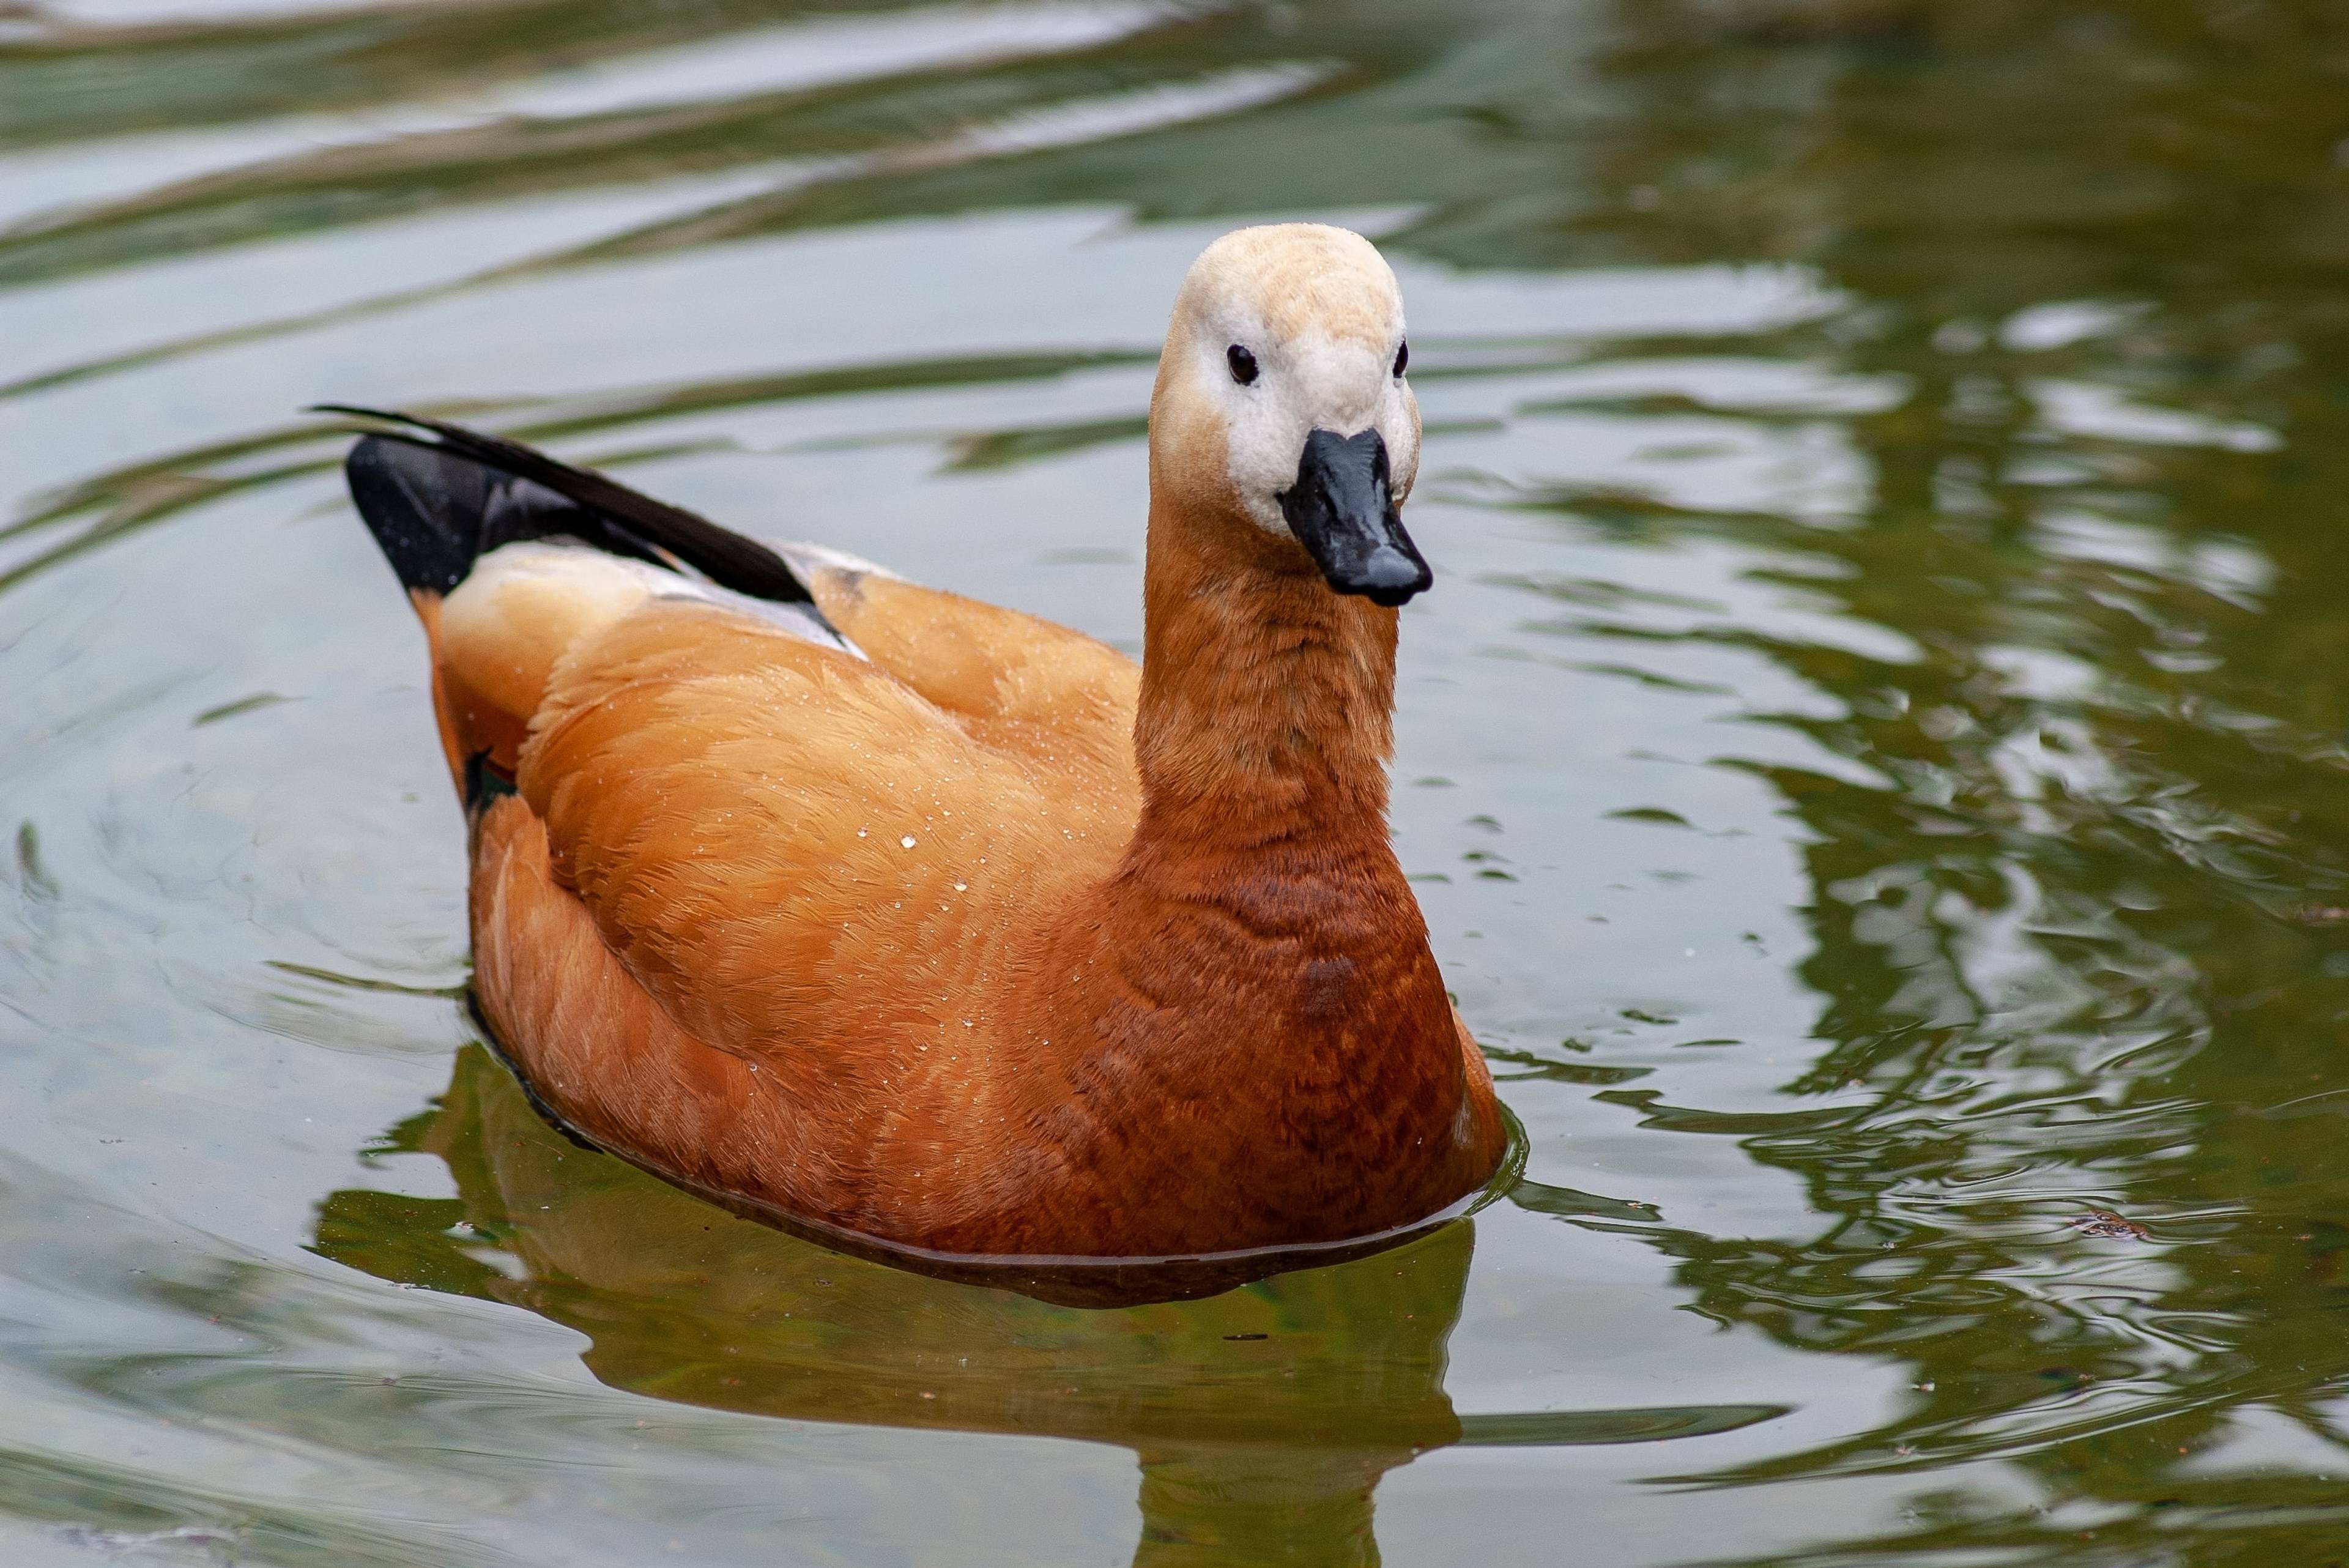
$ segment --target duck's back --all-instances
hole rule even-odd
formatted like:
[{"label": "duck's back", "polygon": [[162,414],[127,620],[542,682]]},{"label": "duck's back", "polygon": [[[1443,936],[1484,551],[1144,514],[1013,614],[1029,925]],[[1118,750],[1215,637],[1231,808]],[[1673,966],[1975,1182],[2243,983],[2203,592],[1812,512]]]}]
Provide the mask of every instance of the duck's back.
[{"label": "duck's back", "polygon": [[[1125,846],[1136,810],[1130,760],[1121,766],[1104,738],[986,707],[959,712],[936,702],[893,670],[707,600],[650,598],[554,659],[514,775],[521,800],[545,828],[554,877],[585,904],[605,944],[681,1024],[719,1048],[766,1057],[796,1054],[810,1033],[875,1039],[876,1019],[965,1008],[981,968],[1060,883],[1098,878]],[[1095,693],[1103,728],[1117,722],[1117,692]],[[451,597],[446,621],[457,621],[471,587]],[[969,677],[967,659],[931,685]]]},{"label": "duck's back", "polygon": [[[445,594],[409,585],[433,642],[435,701],[451,763],[475,815],[472,917],[478,997],[502,1045],[538,1093],[579,1129],[672,1175],[851,1225],[874,1221],[903,1195],[874,1190],[904,1174],[904,1141],[952,1118],[963,1141],[1009,1099],[1019,1023],[999,1006],[1040,913],[1107,873],[1130,837],[1138,806],[1131,740],[1138,671],[1123,655],[1062,628],[919,586],[820,550],[785,552],[812,603],[776,605],[575,542],[516,540],[482,554]],[[968,1188],[931,1183],[947,1211],[1002,1201],[1003,1172],[976,1168]],[[403,450],[400,462],[464,461]]]}]

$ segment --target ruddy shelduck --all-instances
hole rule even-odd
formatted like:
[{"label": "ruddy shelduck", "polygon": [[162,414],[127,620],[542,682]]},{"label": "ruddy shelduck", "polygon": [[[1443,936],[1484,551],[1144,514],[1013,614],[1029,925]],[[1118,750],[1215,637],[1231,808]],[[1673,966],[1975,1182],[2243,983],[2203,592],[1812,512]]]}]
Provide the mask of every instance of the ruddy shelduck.
[{"label": "ruddy shelduck", "polygon": [[527,1088],[575,1133],[673,1180],[751,1209],[892,1247],[960,1256],[1153,1258],[1319,1245],[1409,1227],[1470,1195],[1495,1172],[1506,1138],[1486,1067],[1452,1006],[1386,826],[1398,611],[1432,576],[1400,519],[1421,448],[1397,281],[1371,243],[1332,227],[1285,224],[1231,233],[1202,254],[1179,288],[1151,400],[1144,649],[1141,665],[1082,635],[811,546],[768,547],[515,443],[409,415],[357,442],[347,463],[351,491],[427,629],[439,730],[470,817],[477,1009]]}]

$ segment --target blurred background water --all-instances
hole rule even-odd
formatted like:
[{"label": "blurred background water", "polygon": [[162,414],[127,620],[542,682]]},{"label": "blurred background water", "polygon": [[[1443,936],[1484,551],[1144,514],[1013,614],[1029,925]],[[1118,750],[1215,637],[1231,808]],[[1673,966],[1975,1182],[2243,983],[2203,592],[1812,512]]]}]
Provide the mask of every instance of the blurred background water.
[{"label": "blurred background water", "polygon": [[[636,0],[0,0],[0,1555],[12,1564],[1250,1563],[2180,1565],[2349,1562],[2349,5],[2335,0],[1063,0],[967,5]],[[1395,827],[1448,973],[1531,1143],[1507,1200],[1404,1251],[1188,1303],[1093,1313],[878,1270],[739,1222],[548,1132],[480,1048],[464,1012],[461,827],[435,750],[414,623],[341,494],[325,399],[433,409],[524,435],[750,531],[825,541],[1138,649],[1143,409],[1164,308],[1191,254],[1238,222],[1309,215],[1371,233],[1402,275],[1429,441],[1412,525],[1441,576],[1405,614]]]}]

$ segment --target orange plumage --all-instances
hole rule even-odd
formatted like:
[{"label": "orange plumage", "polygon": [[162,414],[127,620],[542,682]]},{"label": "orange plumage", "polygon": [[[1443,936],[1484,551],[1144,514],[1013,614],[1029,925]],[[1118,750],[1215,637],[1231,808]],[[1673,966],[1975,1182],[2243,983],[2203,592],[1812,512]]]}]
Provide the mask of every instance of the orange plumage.
[{"label": "orange plumage", "polygon": [[[1396,371],[1401,316],[1384,265],[1354,235],[1298,227],[1243,232],[1212,248],[1185,286],[1154,397],[1143,665],[1071,631],[812,551],[787,551],[789,576],[744,567],[753,597],[726,590],[733,561],[669,511],[524,452],[522,481],[495,483],[499,449],[362,447],[353,488],[427,622],[443,739],[474,806],[472,921],[479,1003],[518,1070],[561,1117],[600,1144],[695,1187],[896,1245],[968,1255],[1163,1256],[1338,1241],[1419,1220],[1475,1189],[1495,1168],[1504,1140],[1487,1073],[1450,1005],[1384,822],[1397,616],[1386,602],[1425,581],[1394,512],[1416,461],[1417,417]],[[471,527],[459,566],[418,529]],[[1250,333],[1249,380],[1222,338]],[[1255,494],[1277,461],[1296,468],[1286,487]]]}]

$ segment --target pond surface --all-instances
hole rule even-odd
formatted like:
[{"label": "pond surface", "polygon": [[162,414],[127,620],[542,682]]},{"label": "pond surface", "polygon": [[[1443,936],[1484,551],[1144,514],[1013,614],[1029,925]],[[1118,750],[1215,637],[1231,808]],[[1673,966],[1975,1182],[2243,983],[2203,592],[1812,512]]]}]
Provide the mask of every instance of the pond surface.
[{"label": "pond surface", "polygon": [[[1400,1564],[2176,1565],[2349,1561],[2349,5],[2328,0],[1544,0],[792,5],[734,0],[16,0],[0,5],[0,1557],[14,1564]],[[1529,1138],[1527,1175],[1501,1202],[1405,1250],[1190,1303],[1094,1312],[883,1270],[735,1220],[548,1131],[483,1051],[464,1010],[461,826],[435,746],[416,626],[341,493],[329,400],[432,409],[516,432],[750,531],[824,541],[1138,649],[1145,396],[1168,300],[1188,258],[1226,226],[1299,215],[1376,235],[1403,278],[1429,441],[1412,524],[1440,583],[1405,612],[1395,825],[1449,977]]]}]

